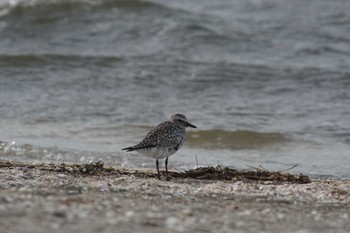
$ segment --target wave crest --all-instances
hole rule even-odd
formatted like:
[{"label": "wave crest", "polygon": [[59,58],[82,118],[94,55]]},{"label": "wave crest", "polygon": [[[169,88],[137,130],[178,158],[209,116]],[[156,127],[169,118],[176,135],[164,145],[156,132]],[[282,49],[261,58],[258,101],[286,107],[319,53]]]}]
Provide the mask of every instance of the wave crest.
[{"label": "wave crest", "polygon": [[217,129],[212,130],[205,130],[194,132],[188,132],[187,137],[187,144],[192,147],[200,147],[208,149],[252,149],[273,144],[278,143],[284,142],[288,140],[286,136],[282,134],[278,133],[263,133],[245,130],[233,131],[228,131]]},{"label": "wave crest", "polygon": [[146,7],[159,6],[158,4],[144,1],[136,0],[121,0],[117,1],[113,0],[103,0],[99,1],[91,0],[4,0],[0,2],[0,17],[8,15],[12,13],[23,13],[23,11],[33,9],[46,8],[43,10],[53,12],[63,10],[67,10],[75,8],[78,9],[90,9],[95,7],[108,8],[114,7],[119,8],[142,8]]}]

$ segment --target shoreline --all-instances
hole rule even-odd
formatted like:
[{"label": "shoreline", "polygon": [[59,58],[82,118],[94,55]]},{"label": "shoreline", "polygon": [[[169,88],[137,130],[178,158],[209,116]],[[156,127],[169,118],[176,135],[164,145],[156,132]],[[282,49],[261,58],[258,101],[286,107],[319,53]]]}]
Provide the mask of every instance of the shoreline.
[{"label": "shoreline", "polygon": [[[105,173],[73,172],[50,169],[51,163],[45,163],[37,166],[30,163],[0,160],[0,223],[4,232],[111,232],[297,232],[350,232],[350,181],[333,179],[311,179],[310,183],[301,184],[288,182],[254,181],[242,180],[220,180],[185,178],[172,178],[168,180],[159,180],[153,177],[155,171],[107,167],[115,172]],[[150,174],[144,176],[139,174]]]}]

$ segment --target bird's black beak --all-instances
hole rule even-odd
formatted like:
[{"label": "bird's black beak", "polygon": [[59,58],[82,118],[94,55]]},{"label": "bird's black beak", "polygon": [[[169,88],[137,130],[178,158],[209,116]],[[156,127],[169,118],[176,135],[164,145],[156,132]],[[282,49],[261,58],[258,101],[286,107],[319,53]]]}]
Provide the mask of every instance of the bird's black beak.
[{"label": "bird's black beak", "polygon": [[186,127],[197,128],[196,126],[187,122],[186,123]]}]

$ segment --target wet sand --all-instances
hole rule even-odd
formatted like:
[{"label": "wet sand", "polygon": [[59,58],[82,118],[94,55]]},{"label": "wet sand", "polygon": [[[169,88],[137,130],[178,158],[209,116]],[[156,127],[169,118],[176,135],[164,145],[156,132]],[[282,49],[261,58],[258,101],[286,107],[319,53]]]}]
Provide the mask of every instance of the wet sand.
[{"label": "wet sand", "polygon": [[242,180],[219,180],[184,178],[172,178],[168,180],[160,180],[147,176],[140,176],[140,171],[154,175],[154,171],[136,170],[129,170],[122,168],[114,168],[115,172],[107,174],[94,174],[56,170],[24,163],[24,166],[11,165],[9,161],[1,161],[0,172],[0,218],[1,232],[7,233],[42,232],[160,232],[318,232],[350,232],[350,180],[314,179],[310,183],[302,184],[287,182],[256,181]]}]

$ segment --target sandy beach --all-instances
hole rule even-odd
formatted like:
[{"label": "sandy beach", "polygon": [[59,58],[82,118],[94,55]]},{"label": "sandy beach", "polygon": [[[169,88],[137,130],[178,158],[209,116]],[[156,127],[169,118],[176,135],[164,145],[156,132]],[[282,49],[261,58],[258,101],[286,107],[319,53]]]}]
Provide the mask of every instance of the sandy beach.
[{"label": "sandy beach", "polygon": [[[140,171],[114,168],[107,168],[117,172],[106,174],[90,174],[82,172],[70,172],[44,168],[45,164],[34,166],[29,163],[20,163],[1,160],[0,177],[0,216],[1,232],[7,233],[42,232],[204,232],[350,232],[350,180],[315,179],[305,184],[298,184],[287,182],[216,180],[185,178],[173,178],[166,180],[140,176]],[[141,171],[152,175],[155,171]]]}]

